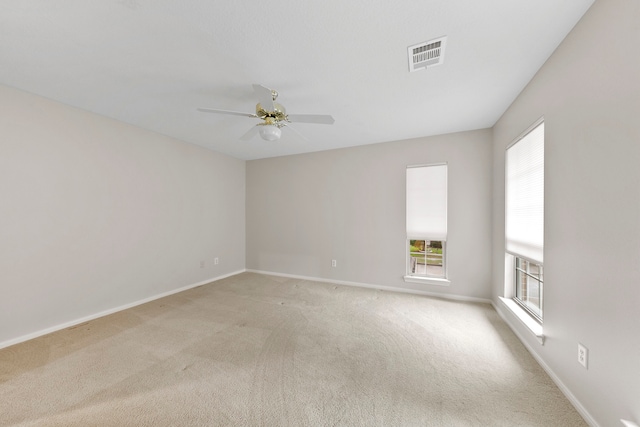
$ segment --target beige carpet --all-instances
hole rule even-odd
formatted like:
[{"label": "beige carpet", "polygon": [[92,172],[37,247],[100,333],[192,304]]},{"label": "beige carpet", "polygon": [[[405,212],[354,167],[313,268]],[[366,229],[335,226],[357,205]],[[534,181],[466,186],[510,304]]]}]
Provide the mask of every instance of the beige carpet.
[{"label": "beige carpet", "polygon": [[0,350],[0,426],[472,426],[585,426],[584,421],[489,305],[462,303],[410,295],[245,273],[2,350]]}]

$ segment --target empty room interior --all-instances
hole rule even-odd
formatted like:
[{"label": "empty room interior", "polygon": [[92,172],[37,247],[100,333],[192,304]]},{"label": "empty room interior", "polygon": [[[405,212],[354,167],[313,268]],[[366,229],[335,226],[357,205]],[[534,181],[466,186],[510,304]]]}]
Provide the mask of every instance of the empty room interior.
[{"label": "empty room interior", "polygon": [[634,0],[407,2],[235,2],[116,0],[105,2],[7,0],[0,9],[0,425],[152,425],[639,426],[640,418],[640,1]]}]

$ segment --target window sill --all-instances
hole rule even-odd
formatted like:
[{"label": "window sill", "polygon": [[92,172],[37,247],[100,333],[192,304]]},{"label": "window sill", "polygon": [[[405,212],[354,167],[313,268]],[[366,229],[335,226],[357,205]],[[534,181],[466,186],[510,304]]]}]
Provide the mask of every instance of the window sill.
[{"label": "window sill", "polygon": [[524,324],[531,333],[536,336],[537,339],[543,346],[545,338],[542,325],[535,320],[523,309],[514,301],[512,299],[500,297],[500,299],[505,307]]},{"label": "window sill", "polygon": [[403,277],[405,282],[424,284],[442,286],[449,286],[450,282],[448,279],[440,278],[425,277],[417,276],[412,276],[408,275]]}]

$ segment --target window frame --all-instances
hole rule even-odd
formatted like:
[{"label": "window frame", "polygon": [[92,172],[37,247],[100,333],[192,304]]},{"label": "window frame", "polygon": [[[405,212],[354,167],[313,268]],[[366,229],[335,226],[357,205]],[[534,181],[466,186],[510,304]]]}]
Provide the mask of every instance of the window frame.
[{"label": "window frame", "polygon": [[[542,324],[544,311],[544,265],[537,262],[531,261],[523,257],[514,255],[513,258],[514,287],[512,299],[528,314],[532,317],[539,323]],[[519,272],[521,272],[528,277],[538,282],[539,286],[538,290],[539,306],[540,313],[537,313],[522,297],[519,292],[522,288]],[[530,273],[530,268],[524,269],[519,266],[519,261],[527,263],[527,267],[534,265],[539,267],[539,274],[537,275]]]}]

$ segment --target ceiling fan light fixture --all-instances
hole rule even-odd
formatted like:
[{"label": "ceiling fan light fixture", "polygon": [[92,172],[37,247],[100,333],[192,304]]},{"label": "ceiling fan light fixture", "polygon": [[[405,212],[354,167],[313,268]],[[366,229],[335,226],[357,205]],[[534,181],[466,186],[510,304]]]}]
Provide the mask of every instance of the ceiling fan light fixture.
[{"label": "ceiling fan light fixture", "polygon": [[281,135],[281,130],[278,126],[274,125],[261,125],[259,131],[260,136],[263,140],[270,141],[278,140]]}]

